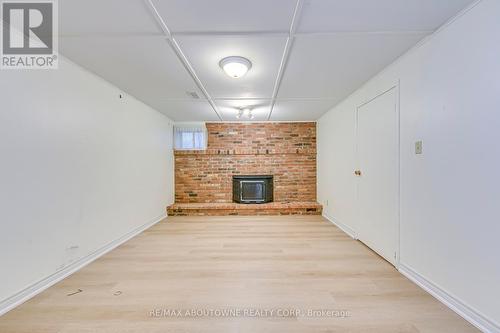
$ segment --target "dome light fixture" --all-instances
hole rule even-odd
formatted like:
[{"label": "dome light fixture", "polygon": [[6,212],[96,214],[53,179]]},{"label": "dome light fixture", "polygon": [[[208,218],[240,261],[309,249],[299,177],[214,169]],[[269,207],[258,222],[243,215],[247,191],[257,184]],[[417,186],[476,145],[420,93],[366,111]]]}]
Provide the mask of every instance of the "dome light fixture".
[{"label": "dome light fixture", "polygon": [[252,67],[252,63],[247,59],[243,57],[239,56],[230,56],[222,59],[219,63],[219,65],[224,71],[227,75],[233,78],[240,78],[244,76]]}]

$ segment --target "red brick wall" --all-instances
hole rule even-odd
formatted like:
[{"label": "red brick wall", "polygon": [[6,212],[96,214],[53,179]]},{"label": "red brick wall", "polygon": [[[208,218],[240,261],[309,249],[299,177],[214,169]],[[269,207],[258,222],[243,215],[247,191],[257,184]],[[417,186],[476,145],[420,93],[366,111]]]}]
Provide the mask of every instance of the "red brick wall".
[{"label": "red brick wall", "polygon": [[279,202],[294,201],[316,201],[316,123],[207,123],[208,137],[208,146],[206,151],[175,151],[175,197],[177,203],[232,202],[232,175],[244,175],[267,174],[274,175],[274,200]]}]

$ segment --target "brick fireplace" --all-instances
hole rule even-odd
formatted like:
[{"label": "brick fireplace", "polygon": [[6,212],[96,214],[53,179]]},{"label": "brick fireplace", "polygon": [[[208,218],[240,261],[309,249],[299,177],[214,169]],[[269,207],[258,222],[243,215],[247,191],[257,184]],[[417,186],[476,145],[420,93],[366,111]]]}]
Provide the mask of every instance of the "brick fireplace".
[{"label": "brick fireplace", "polygon": [[[267,205],[278,213],[314,213],[322,209],[316,202],[316,124],[312,122],[294,123],[207,123],[208,139],[207,151],[175,151],[175,204],[169,208],[170,215],[174,215],[174,211],[185,212],[190,208],[216,207],[234,210],[243,209],[248,214],[253,207],[241,207],[234,203],[232,188],[233,176],[246,175],[272,175],[274,179],[274,203],[258,205],[255,209],[265,210]],[[294,203],[301,209],[293,211]],[[287,206],[282,211],[278,208]],[[260,213],[270,213],[262,211]]]}]

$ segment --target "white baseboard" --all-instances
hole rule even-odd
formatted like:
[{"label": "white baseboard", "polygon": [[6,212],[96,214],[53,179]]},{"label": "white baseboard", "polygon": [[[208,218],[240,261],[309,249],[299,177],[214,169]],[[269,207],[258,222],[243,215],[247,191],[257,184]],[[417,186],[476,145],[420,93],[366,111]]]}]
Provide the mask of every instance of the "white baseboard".
[{"label": "white baseboard", "polygon": [[166,218],[167,214],[165,214],[133,230],[84,257],[83,257],[68,265],[51,275],[31,285],[10,297],[1,301],[0,302],[0,316],[6,313],[60,281],[117,247],[132,238],[159,222]]},{"label": "white baseboard", "polygon": [[457,298],[448,293],[440,287],[424,277],[408,266],[401,262],[399,266],[399,271],[406,277],[426,291],[438,300],[462,317],[483,332],[494,333],[500,333],[500,325],[489,319]]},{"label": "white baseboard", "polygon": [[352,238],[356,240],[358,239],[356,231],[350,227],[343,223],[342,223],[337,219],[330,216],[324,212],[323,213],[323,217],[335,225],[347,234]]}]

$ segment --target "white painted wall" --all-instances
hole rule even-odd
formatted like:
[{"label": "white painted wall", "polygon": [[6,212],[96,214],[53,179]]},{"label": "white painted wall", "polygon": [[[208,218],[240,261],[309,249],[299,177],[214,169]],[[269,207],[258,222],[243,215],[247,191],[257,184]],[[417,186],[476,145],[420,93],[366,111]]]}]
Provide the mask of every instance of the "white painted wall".
[{"label": "white painted wall", "polygon": [[[355,207],[356,203],[354,168],[355,125],[354,112],[357,106],[400,81],[401,181],[401,242],[400,263],[411,269],[454,298],[499,327],[500,319],[500,266],[498,256],[500,252],[500,178],[498,174],[500,165],[500,0],[483,0],[390,66],[321,118],[318,124],[318,196],[321,203],[325,204],[325,214],[356,231]],[[423,139],[423,155],[414,155],[414,142]]]},{"label": "white painted wall", "polygon": [[119,89],[65,59],[61,58],[59,70],[0,71],[0,302],[42,279],[62,269],[75,260],[84,257],[133,230],[164,215],[166,206],[173,202],[172,122],[166,117],[130,96],[119,99]]}]

